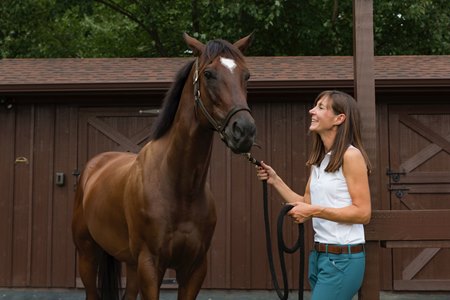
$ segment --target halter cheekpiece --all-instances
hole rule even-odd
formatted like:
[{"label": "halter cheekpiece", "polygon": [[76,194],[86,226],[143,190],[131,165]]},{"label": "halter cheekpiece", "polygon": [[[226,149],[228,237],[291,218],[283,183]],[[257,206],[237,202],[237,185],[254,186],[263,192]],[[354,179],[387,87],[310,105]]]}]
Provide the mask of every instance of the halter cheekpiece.
[{"label": "halter cheekpiece", "polygon": [[225,143],[228,137],[225,131],[226,127],[230,121],[231,117],[240,111],[247,111],[251,113],[251,111],[248,107],[240,106],[235,106],[230,110],[225,118],[220,122],[215,120],[207,110],[203,103],[201,99],[200,90],[199,80],[198,57],[195,60],[195,68],[193,81],[194,89],[194,95],[196,107],[199,107],[202,112],[209,122],[214,128],[214,130],[218,132],[220,137]]}]

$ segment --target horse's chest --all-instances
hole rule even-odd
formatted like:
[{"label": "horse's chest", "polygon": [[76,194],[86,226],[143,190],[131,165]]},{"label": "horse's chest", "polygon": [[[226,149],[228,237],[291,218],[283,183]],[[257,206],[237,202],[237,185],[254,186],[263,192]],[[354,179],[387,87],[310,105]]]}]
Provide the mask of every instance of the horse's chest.
[{"label": "horse's chest", "polygon": [[205,236],[203,228],[201,228],[196,224],[192,222],[185,222],[178,224],[177,229],[173,232],[172,237],[172,243],[171,243],[173,250],[178,250],[186,248],[196,248],[200,246],[207,241],[208,237],[209,236]]},{"label": "horse's chest", "polygon": [[182,261],[188,258],[193,258],[204,255],[208,249],[212,235],[209,231],[202,228],[197,224],[193,222],[183,222],[178,224],[177,228],[172,233],[168,235],[168,239],[166,244],[169,256],[172,263],[177,264],[181,258]]}]

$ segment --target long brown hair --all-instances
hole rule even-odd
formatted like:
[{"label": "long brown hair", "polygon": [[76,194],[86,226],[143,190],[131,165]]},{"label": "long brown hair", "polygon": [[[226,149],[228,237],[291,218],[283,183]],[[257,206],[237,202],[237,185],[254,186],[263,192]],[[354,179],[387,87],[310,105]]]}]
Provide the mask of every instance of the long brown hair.
[{"label": "long brown hair", "polygon": [[[328,97],[331,101],[331,107],[336,115],[344,114],[346,117],[343,123],[338,125],[336,137],[330,150],[331,154],[330,161],[328,165],[325,169],[326,172],[335,172],[342,166],[344,154],[348,147],[351,145],[359,149],[363,156],[367,167],[368,173],[370,173],[372,169],[370,161],[366,152],[364,149],[361,136],[360,114],[355,100],[352,96],[340,91],[331,90],[321,92],[314,101],[314,106],[321,98]],[[326,153],[325,147],[319,135],[315,132],[311,132],[312,140],[312,149],[307,164],[309,166],[320,164]]]}]

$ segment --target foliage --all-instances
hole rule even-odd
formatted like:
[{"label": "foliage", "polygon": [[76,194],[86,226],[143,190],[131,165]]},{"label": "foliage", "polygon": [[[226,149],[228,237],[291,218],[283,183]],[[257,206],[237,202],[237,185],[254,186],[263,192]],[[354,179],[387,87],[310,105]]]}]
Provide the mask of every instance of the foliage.
[{"label": "foliage", "polygon": [[375,1],[374,8],[374,34],[376,54],[381,55],[405,55],[422,54],[427,55],[450,54],[450,0],[421,0],[419,1]]},{"label": "foliage", "polygon": [[[280,55],[352,55],[353,33],[352,1],[326,0],[259,0],[255,1],[219,0],[176,0],[170,1],[150,0],[0,0],[0,57],[149,57],[186,55],[186,47],[181,37],[183,32],[187,32],[204,42],[211,39],[220,38],[233,41],[255,31],[254,42],[247,55],[273,56]],[[374,5],[375,55],[424,54],[450,54],[450,0],[413,0],[403,1],[375,0]]]},{"label": "foliage", "polygon": [[110,9],[100,5],[96,5],[91,1],[87,1],[76,4],[72,1],[52,0],[1,0],[0,5],[1,16],[0,21],[0,57],[96,57],[147,56],[148,51],[151,47],[151,43],[145,33],[141,31],[135,23],[115,13],[111,13]]}]

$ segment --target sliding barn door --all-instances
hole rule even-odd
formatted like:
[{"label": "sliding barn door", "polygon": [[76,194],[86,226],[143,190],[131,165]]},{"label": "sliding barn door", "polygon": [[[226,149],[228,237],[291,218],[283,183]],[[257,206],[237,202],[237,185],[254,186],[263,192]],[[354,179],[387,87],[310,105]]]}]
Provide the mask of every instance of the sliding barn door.
[{"label": "sliding barn door", "polygon": [[[419,105],[415,106],[391,105],[389,109],[389,144],[390,166],[386,173],[389,178],[390,201],[391,209],[400,210],[431,210],[450,209],[450,105]],[[450,250],[445,242],[433,241],[411,242],[405,241],[397,244],[393,251],[393,290],[450,290]],[[450,230],[450,219],[447,226],[446,230]],[[427,226],[426,221],[422,226]],[[403,229],[408,232],[408,227]]]}]

